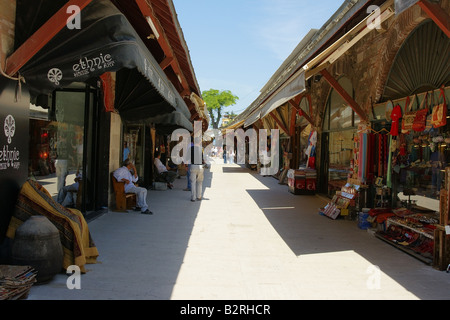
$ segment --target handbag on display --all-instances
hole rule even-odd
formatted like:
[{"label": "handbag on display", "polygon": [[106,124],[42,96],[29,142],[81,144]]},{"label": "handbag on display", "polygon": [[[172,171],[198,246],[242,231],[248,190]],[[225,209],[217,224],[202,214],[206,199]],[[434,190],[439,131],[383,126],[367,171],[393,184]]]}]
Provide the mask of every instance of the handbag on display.
[{"label": "handbag on display", "polygon": [[426,126],[427,116],[428,112],[427,103],[428,98],[428,94],[427,92],[420,106],[419,110],[416,111],[416,114],[413,122],[412,129],[416,132],[421,132],[425,130]]},{"label": "handbag on display", "polygon": [[447,107],[444,88],[442,86],[441,91],[439,98],[443,97],[443,102],[433,107],[432,116],[432,124],[434,128],[445,126],[447,122]]},{"label": "handbag on display", "polygon": [[409,102],[409,97],[407,97],[405,108],[405,112],[403,116],[402,123],[402,128],[401,132],[404,133],[409,133],[412,129],[413,124],[416,114],[417,111],[412,111],[412,107],[415,102],[416,98],[417,100],[417,95],[415,95],[415,98]]}]

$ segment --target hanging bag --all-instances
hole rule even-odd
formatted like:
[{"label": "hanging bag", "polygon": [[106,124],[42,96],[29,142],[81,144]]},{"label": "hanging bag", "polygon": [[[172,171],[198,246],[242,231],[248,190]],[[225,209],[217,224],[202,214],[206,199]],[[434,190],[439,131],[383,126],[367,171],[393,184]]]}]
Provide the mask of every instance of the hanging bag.
[{"label": "hanging bag", "polygon": [[427,104],[428,98],[428,94],[427,92],[420,106],[419,110],[416,111],[416,114],[413,122],[412,129],[416,132],[422,132],[425,130],[428,111]]},{"label": "hanging bag", "polygon": [[415,102],[417,98],[416,94],[414,99],[410,101],[409,97],[407,97],[405,108],[405,114],[403,115],[402,124],[402,130],[401,132],[405,134],[409,133],[412,129],[413,123],[416,115],[416,111],[412,111],[412,107]]},{"label": "hanging bag", "polygon": [[441,91],[439,98],[443,97],[443,102],[433,107],[432,116],[432,124],[434,128],[438,128],[446,125],[447,121],[447,107],[444,88],[442,86]]}]

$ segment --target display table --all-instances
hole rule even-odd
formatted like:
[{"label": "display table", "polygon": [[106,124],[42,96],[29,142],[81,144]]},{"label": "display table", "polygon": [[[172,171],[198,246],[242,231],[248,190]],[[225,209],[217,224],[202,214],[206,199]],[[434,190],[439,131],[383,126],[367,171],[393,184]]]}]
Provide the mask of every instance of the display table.
[{"label": "display table", "polygon": [[298,195],[310,195],[315,194],[316,190],[317,180],[317,175],[316,170],[312,169],[304,168],[306,169],[300,169],[296,170],[290,169],[287,174],[289,192]]},{"label": "display table", "polygon": [[[395,209],[393,210],[394,215],[386,219],[386,231],[378,231],[375,235],[382,240],[430,265],[433,263],[435,230],[439,221],[437,213],[419,213],[408,210]],[[398,212],[402,212],[401,216]]]}]

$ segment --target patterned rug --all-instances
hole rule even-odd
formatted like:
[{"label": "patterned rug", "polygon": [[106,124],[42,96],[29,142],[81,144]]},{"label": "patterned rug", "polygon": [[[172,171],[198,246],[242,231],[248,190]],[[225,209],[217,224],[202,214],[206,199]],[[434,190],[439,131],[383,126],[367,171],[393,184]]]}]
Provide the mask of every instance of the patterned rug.
[{"label": "patterned rug", "polygon": [[17,203],[6,234],[8,238],[14,239],[17,228],[32,215],[42,215],[48,218],[55,226],[59,230],[60,238],[64,253],[63,266],[66,270],[70,265],[76,265],[80,268],[81,272],[85,273],[85,264],[96,263],[99,254],[90,234],[87,223],[81,212],[76,209],[67,208],[54,201],[49,193],[44,187],[34,180],[30,179],[24,183],[18,196]]}]

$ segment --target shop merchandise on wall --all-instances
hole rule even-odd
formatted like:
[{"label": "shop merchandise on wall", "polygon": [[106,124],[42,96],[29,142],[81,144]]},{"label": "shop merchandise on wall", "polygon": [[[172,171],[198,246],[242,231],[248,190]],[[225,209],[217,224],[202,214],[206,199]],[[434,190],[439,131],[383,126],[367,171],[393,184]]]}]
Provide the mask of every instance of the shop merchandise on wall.
[{"label": "shop merchandise on wall", "polygon": [[[448,202],[448,190],[445,190],[449,177],[445,173],[448,162],[448,150],[450,146],[450,134],[447,129],[447,107],[444,88],[440,88],[439,93],[439,99],[435,102],[437,95],[433,92],[424,94],[420,103],[417,95],[406,99],[405,112],[401,115],[401,108],[398,104],[393,108],[390,116],[391,124],[391,129],[389,133],[389,142],[386,179],[381,178],[375,186],[377,197],[367,219],[376,229],[376,236],[428,264],[433,264],[436,259],[435,254],[440,252],[443,256],[439,258],[446,261],[450,260],[447,251],[442,249],[448,242],[448,236],[435,243],[435,235],[438,230],[448,224],[448,211],[442,204],[443,196]],[[426,199],[440,200],[439,208],[430,208],[419,203],[417,199],[423,199],[421,203],[426,203]],[[390,196],[390,190],[396,191],[391,196],[392,202],[390,206],[382,199]],[[384,168],[378,166],[378,173],[382,173]],[[379,140],[379,145],[383,144],[385,138]]]}]

